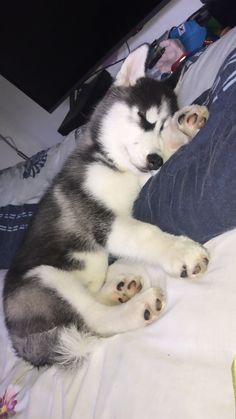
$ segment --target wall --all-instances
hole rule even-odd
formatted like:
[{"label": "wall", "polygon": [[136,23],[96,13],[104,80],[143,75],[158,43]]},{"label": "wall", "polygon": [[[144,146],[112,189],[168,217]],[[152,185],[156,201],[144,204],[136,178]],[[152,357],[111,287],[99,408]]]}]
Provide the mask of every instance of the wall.
[{"label": "wall", "polygon": [[[42,149],[55,144],[63,138],[57,131],[69,108],[67,100],[51,114],[48,113],[19,90],[2,77],[0,75],[0,133],[5,136],[9,136],[13,138],[15,143],[25,154],[29,156]],[[137,35],[129,40],[129,45],[131,50],[144,42],[151,42],[163,34],[168,29],[181,23],[195,11],[203,6],[200,0],[172,0],[169,4],[164,7]],[[12,150],[0,140],[0,169],[13,165],[22,159]],[[123,47],[118,52],[111,57],[110,62],[113,62],[120,58],[127,55],[127,48]],[[112,70],[112,75],[117,72],[119,66],[115,66]]]}]

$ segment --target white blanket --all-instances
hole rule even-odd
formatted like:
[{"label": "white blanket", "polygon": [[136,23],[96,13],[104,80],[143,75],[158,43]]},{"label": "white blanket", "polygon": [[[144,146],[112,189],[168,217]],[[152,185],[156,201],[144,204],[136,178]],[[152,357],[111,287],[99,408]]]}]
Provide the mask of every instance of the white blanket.
[{"label": "white blanket", "polygon": [[207,245],[212,255],[208,271],[201,279],[194,281],[166,278],[168,301],[167,307],[162,317],[155,323],[141,330],[109,338],[101,345],[81,370],[64,372],[55,368],[35,370],[13,356],[1,315],[0,332],[0,397],[9,383],[18,383],[21,389],[17,397],[16,418],[23,419],[156,419],[235,419],[235,408],[231,372],[231,364],[236,351],[236,229],[210,241]]}]

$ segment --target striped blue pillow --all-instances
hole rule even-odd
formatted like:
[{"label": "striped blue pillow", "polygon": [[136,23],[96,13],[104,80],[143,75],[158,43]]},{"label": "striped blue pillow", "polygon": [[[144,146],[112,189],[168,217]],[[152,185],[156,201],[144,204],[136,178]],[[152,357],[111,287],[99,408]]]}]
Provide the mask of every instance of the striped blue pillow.
[{"label": "striped blue pillow", "polygon": [[37,204],[24,204],[22,205],[8,205],[0,208],[0,269],[8,269],[15,254],[22,240],[30,222],[35,211],[37,207]]}]

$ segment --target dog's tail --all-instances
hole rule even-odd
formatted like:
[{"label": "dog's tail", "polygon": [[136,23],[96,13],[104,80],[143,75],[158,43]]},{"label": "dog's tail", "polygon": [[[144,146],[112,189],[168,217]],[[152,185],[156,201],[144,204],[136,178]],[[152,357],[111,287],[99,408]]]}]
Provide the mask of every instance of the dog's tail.
[{"label": "dog's tail", "polygon": [[92,352],[102,339],[97,336],[93,335],[86,331],[80,331],[74,326],[62,327],[56,327],[50,330],[32,334],[26,337],[22,337],[13,335],[11,336],[13,347],[15,350],[16,354],[34,366],[39,367],[57,365],[64,367],[78,367],[84,363],[91,352]]},{"label": "dog's tail", "polygon": [[90,354],[99,344],[101,340],[99,337],[88,333],[79,332],[75,325],[68,327],[63,327],[60,332],[58,337],[58,341],[56,346],[53,350],[53,364],[56,364],[62,367],[71,368],[75,368],[81,366],[87,359]]}]

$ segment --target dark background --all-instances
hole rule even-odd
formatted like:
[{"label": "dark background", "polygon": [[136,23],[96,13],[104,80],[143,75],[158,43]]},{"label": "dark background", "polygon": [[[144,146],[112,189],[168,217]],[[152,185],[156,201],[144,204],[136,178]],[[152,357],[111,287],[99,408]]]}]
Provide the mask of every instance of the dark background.
[{"label": "dark background", "polygon": [[88,73],[94,71],[97,66],[114,47],[121,45],[128,36],[137,32],[140,28],[140,22],[149,18],[170,0],[120,0],[116,3],[109,0],[89,0],[77,1],[67,0],[13,1],[9,0],[1,5],[0,38],[0,74],[6,78],[48,111],[54,110],[69,93],[71,89],[82,82],[88,77]]}]

